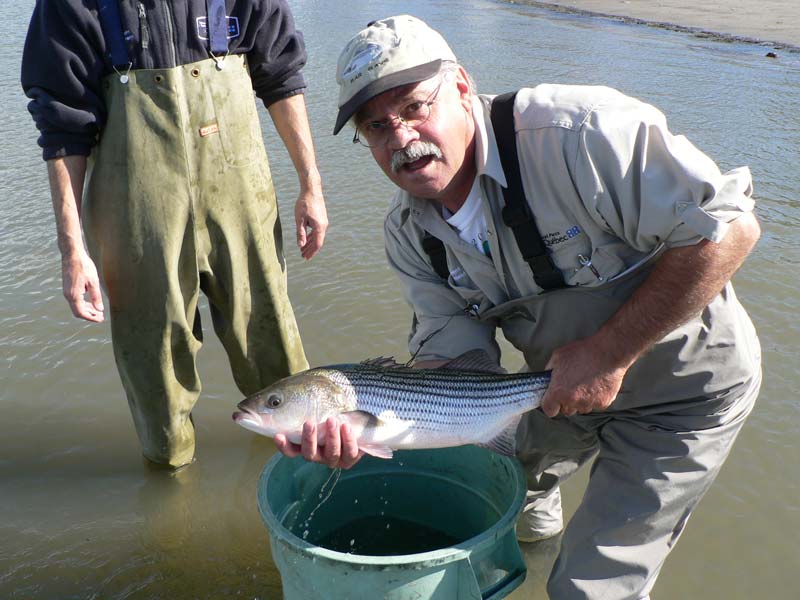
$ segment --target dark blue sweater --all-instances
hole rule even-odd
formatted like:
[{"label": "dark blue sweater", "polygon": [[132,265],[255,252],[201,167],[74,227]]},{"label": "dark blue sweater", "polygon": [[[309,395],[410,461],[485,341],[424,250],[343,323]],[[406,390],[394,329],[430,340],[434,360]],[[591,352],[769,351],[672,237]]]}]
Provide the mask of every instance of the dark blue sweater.
[{"label": "dark blue sweater", "polygon": [[[89,155],[105,122],[106,113],[101,93],[101,80],[114,70],[106,54],[106,44],[97,16],[97,0],[37,0],[24,48],[21,75],[23,89],[31,101],[28,107],[41,134],[39,141],[45,160],[68,155]],[[246,54],[255,91],[267,106],[276,101],[304,91],[305,83],[301,70],[307,60],[302,33],[295,29],[293,19],[286,0],[226,0],[227,15],[238,21],[238,36],[229,39],[229,52],[239,54]],[[198,19],[206,16],[206,0],[119,0],[122,28],[127,39],[132,68],[169,68],[209,58],[208,47],[207,32],[199,30]]]}]

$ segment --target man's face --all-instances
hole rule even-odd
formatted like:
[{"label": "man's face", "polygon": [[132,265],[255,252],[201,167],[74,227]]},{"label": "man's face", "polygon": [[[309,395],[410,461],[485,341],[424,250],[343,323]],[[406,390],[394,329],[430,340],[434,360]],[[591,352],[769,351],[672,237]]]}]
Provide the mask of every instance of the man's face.
[{"label": "man's face", "polygon": [[[372,124],[386,124],[387,141],[370,149],[375,160],[387,176],[399,187],[418,197],[439,200],[450,208],[460,206],[468,193],[475,175],[474,146],[474,123],[471,110],[471,98],[465,73],[460,69],[456,72],[441,74],[419,83],[392,89],[374,98],[363,106],[356,116],[356,123],[361,129]],[[407,127],[396,118],[425,103],[429,104],[430,116],[418,126]]]}]

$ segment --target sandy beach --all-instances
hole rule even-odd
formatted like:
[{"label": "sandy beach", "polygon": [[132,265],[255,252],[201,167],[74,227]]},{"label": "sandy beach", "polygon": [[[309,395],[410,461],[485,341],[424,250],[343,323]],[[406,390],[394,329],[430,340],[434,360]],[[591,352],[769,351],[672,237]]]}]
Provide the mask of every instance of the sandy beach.
[{"label": "sandy beach", "polygon": [[796,0],[706,0],[700,3],[689,0],[568,0],[561,2],[542,2],[534,0],[511,0],[520,4],[526,4],[568,12],[585,13],[618,18],[628,21],[654,26],[687,31],[691,33],[720,38],[758,43],[800,52],[800,2]]}]

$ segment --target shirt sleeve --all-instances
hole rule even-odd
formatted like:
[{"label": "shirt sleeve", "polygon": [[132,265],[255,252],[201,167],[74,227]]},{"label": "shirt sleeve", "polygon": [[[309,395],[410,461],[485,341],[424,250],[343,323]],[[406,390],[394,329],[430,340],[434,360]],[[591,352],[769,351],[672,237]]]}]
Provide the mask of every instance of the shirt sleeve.
[{"label": "shirt sleeve", "polygon": [[465,301],[441,280],[429,262],[424,259],[421,243],[417,244],[387,218],[384,229],[385,247],[389,265],[398,277],[406,300],[414,312],[413,320],[408,342],[409,352],[417,361],[454,358],[472,349],[482,349],[495,361],[499,363],[500,351],[495,339],[495,326],[468,316],[464,311]]},{"label": "shirt sleeve", "polygon": [[97,136],[105,121],[105,108],[100,91],[101,82],[105,67],[103,56],[105,46],[99,24],[82,2],[74,0],[39,0],[35,5],[23,51],[21,70],[21,81],[24,92],[30,99],[28,108],[40,133],[38,143],[42,147],[44,160],[69,155],[88,155],[96,142]]},{"label": "shirt sleeve", "polygon": [[255,92],[267,107],[277,101],[303,92],[307,84],[301,71],[307,60],[303,34],[295,28],[293,16],[286,0],[266,0],[261,4],[260,13],[250,15],[250,23],[248,35],[254,36],[252,40],[243,42],[251,46],[248,55],[248,62]]},{"label": "shirt sleeve", "polygon": [[663,242],[667,248],[697,244],[703,238],[718,242],[724,237],[730,221],[754,208],[750,171],[745,166],[722,174],[716,164],[681,135],[673,135],[668,129],[664,115],[652,106],[619,94],[619,98],[595,108],[589,115],[581,129],[574,171],[578,191],[588,209],[606,228],[638,250],[646,252]]}]

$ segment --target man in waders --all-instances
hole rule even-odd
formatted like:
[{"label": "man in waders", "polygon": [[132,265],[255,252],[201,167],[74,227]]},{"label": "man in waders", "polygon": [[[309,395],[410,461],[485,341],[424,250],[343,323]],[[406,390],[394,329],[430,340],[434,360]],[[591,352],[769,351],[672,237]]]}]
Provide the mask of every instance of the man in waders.
[{"label": "man in waders", "polygon": [[[496,327],[524,355],[529,370],[552,369],[552,382],[540,408],[524,415],[517,432],[517,452],[529,475],[529,501],[517,524],[517,537],[526,542],[554,536],[563,530],[558,484],[590,459],[595,458],[584,498],[563,533],[560,552],[547,585],[551,599],[647,599],[665,559],[694,508],[714,480],[755,401],[760,384],[760,349],[754,329],[729,282],[761,233],[752,211],[750,173],[745,167],[725,174],[682,136],[671,135],[659,110],[609,88],[543,85],[496,97],[479,95],[443,38],[419,20],[403,15],[370,24],[349,42],[338,60],[339,108],[334,134],[353,119],[354,141],[368,147],[378,165],[399,188],[385,220],[385,249],[414,313],[409,349],[419,365],[432,366],[477,347],[499,360]],[[281,451],[336,466],[350,467],[359,457],[357,442],[348,426],[329,421],[325,447],[315,445],[313,424],[305,424],[302,448],[280,441]]]},{"label": "man in waders", "polygon": [[104,320],[98,274],[107,295],[115,357],[145,456],[151,461],[177,468],[193,461],[195,437],[190,415],[201,389],[194,359],[203,341],[197,302],[201,290],[209,300],[214,328],[226,349],[237,387],[247,395],[279,378],[308,367],[287,293],[285,265],[276,200],[252,90],[263,100],[297,170],[300,192],[294,209],[301,255],[308,260],[322,247],[327,220],[304,102],[305,46],[285,0],[238,1],[229,13],[223,0],[177,2],[113,0],[38,0],[32,17],[22,60],[22,84],[28,97],[49,173],[61,255],[64,294],[75,316],[98,323]]}]

